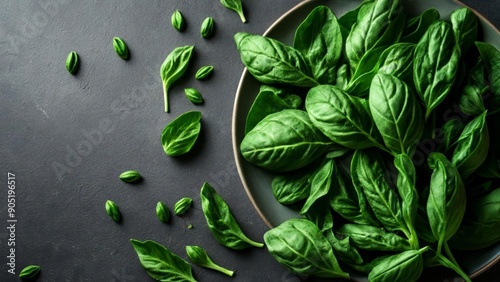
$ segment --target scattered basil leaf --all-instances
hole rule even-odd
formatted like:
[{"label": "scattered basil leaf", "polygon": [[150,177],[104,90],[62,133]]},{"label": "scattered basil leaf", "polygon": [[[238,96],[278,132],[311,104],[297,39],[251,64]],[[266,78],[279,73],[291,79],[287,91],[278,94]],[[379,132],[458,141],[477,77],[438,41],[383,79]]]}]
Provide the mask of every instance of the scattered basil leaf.
[{"label": "scattered basil leaf", "polygon": [[131,242],[138,256],[142,266],[151,277],[157,281],[167,281],[190,282],[196,282],[193,276],[191,267],[187,262],[176,255],[163,246],[153,241],[148,240],[142,242],[131,238]]},{"label": "scattered basil leaf", "polygon": [[105,208],[107,213],[115,222],[119,222],[121,218],[121,214],[119,209],[117,205],[112,201],[111,200],[107,200],[105,204]]},{"label": "scattered basil leaf", "polygon": [[208,78],[213,73],[214,67],[212,66],[203,66],[197,71],[195,75],[195,79],[200,80],[202,80]]},{"label": "scattered basil leaf", "polygon": [[205,101],[204,100],[200,92],[194,88],[186,88],[184,89],[185,95],[193,104],[201,104]]},{"label": "scattered basil leaf", "polygon": [[164,95],[164,106],[165,112],[169,112],[168,91],[172,84],[182,77],[187,69],[193,53],[194,46],[184,46],[175,48],[166,58],[162,65],[160,70],[160,74],[162,82]]},{"label": "scattered basil leaf", "polygon": [[165,223],[169,222],[171,215],[169,210],[163,202],[159,201],[156,206],[156,214],[158,218],[161,222]]},{"label": "scattered basil leaf", "polygon": [[115,51],[120,58],[124,60],[128,60],[130,56],[128,47],[126,43],[121,38],[117,37],[113,37],[113,46]]},{"label": "scattered basil leaf", "polygon": [[186,23],[183,15],[179,10],[175,10],[171,17],[171,23],[174,28],[179,31],[183,31],[185,29],[186,25]]},{"label": "scattered basil leaf", "polygon": [[71,74],[75,74],[78,70],[79,66],[79,58],[78,54],[74,51],[71,51],[68,55],[66,61],[66,67],[67,71]]},{"label": "scattered basil leaf", "polygon": [[196,246],[186,246],[186,252],[189,259],[194,263],[200,266],[215,270],[220,272],[231,277],[234,275],[234,271],[225,268],[218,265],[214,263],[205,250],[200,247]]},{"label": "scattered basil leaf", "polygon": [[161,136],[161,141],[165,153],[170,156],[176,156],[188,153],[194,145],[199,135],[201,128],[201,112],[197,111],[190,111],[180,115],[168,124],[164,129]]},{"label": "scattered basil leaf", "polygon": [[187,197],[183,197],[175,203],[174,208],[174,213],[177,215],[182,215],[186,213],[189,209],[192,206],[193,202],[192,198]]},{"label": "scattered basil leaf", "polygon": [[263,243],[256,242],[250,239],[244,234],[225,201],[220,196],[208,183],[204,183],[201,189],[200,194],[203,212],[210,230],[216,240],[221,244],[227,247],[238,250],[250,247],[263,247]]},{"label": "scattered basil leaf", "polygon": [[214,25],[215,27],[214,19],[211,17],[207,17],[202,23],[201,27],[200,28],[200,33],[203,38],[211,38],[214,32]]},{"label": "scattered basil leaf", "polygon": [[241,21],[244,23],[246,22],[246,18],[243,11],[242,1],[240,0],[220,0],[220,1],[225,8],[235,11],[240,17]]},{"label": "scattered basil leaf", "polygon": [[137,171],[133,170],[127,170],[129,171],[125,171],[119,175],[119,178],[123,181],[129,183],[135,182],[141,179],[143,177]]},{"label": "scattered basil leaf", "polygon": [[29,265],[25,267],[24,267],[19,274],[19,278],[23,280],[27,280],[32,281],[40,274],[40,270],[41,270],[40,266],[36,265]]}]

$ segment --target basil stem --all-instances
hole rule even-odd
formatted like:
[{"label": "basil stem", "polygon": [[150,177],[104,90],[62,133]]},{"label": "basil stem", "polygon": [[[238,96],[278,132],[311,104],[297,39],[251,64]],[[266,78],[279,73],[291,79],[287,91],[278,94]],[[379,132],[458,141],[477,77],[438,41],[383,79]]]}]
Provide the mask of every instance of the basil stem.
[{"label": "basil stem", "polygon": [[203,38],[209,38],[213,35],[214,27],[214,21],[212,17],[207,17],[203,22],[200,29],[200,33]]},{"label": "basil stem", "polygon": [[20,273],[19,274],[19,278],[23,280],[28,280],[32,281],[34,279],[39,275],[40,271],[40,266],[36,265],[29,265],[22,269]]},{"label": "basil stem", "polygon": [[186,25],[185,20],[182,14],[179,10],[175,10],[171,17],[171,23],[174,28],[179,31],[183,31],[184,30]]},{"label": "basil stem", "polygon": [[107,202],[106,200],[105,208],[107,213],[115,222],[119,222],[121,218],[121,214],[118,207],[113,201],[109,200]]},{"label": "basil stem", "polygon": [[241,0],[220,0],[220,1],[225,8],[235,11],[239,15],[242,22],[245,23],[246,21],[245,15],[244,14]]},{"label": "basil stem", "polygon": [[164,96],[164,106],[165,112],[169,113],[168,94],[168,90],[172,84],[178,80],[184,74],[188,67],[189,63],[191,59],[194,46],[184,46],[175,48],[166,58],[161,67],[160,71],[160,75],[162,80]]},{"label": "basil stem", "polygon": [[156,208],[156,214],[158,218],[161,222],[166,223],[170,220],[170,216],[171,217],[169,209],[167,208],[165,204],[160,201],[160,202],[157,203]]},{"label": "basil stem", "polygon": [[137,171],[133,170],[128,170],[130,171],[126,171],[120,174],[119,178],[123,181],[129,183],[135,182],[141,179],[142,178],[140,174]]},{"label": "basil stem", "polygon": [[204,101],[202,96],[201,93],[194,88],[185,88],[185,94],[188,99],[194,104],[202,104],[203,102]]},{"label": "basil stem", "polygon": [[66,60],[66,68],[70,74],[75,74],[77,71],[79,67],[79,58],[78,54],[74,51],[73,51],[69,53]]},{"label": "basil stem", "polygon": [[129,51],[128,47],[124,41],[120,38],[118,37],[114,37],[113,40],[113,46],[115,51],[118,55],[118,56],[124,60],[128,60],[129,58]]},{"label": "basil stem", "polygon": [[195,79],[200,80],[207,78],[212,74],[214,67],[212,66],[203,66],[197,71],[195,75]]}]

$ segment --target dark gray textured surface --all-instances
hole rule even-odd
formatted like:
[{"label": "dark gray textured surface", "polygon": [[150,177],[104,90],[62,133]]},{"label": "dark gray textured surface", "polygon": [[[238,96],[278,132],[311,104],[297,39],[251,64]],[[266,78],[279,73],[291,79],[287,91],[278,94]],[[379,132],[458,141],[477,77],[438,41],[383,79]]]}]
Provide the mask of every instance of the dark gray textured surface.
[{"label": "dark gray textured surface", "polygon": [[[195,266],[194,272],[199,281],[299,281],[262,249],[253,249],[237,252],[218,245],[206,227],[199,200],[199,191],[204,181],[209,181],[226,200],[248,236],[259,241],[267,227],[258,216],[244,192],[234,165],[231,141],[231,118],[235,93],[243,67],[231,37],[240,30],[261,34],[282,14],[301,1],[295,0],[256,0],[244,2],[248,23],[242,24],[236,13],[226,9],[216,1],[177,0],[173,1],[78,1],[74,0],[12,1],[1,0],[0,19],[0,181],[0,263],[0,281],[17,281],[18,277],[7,273],[7,171],[16,174],[16,274],[27,264],[38,264],[42,266],[40,281],[152,281],[143,270],[129,242],[130,238],[155,240],[186,259],[184,245],[198,245],[204,247],[216,262],[236,271],[236,278],[227,278],[218,273]],[[176,116],[192,108],[202,112],[202,135],[193,152],[183,157],[172,158],[164,155],[159,139],[163,127]],[[164,114],[159,69],[165,57],[173,48],[182,45],[195,45],[195,59],[186,77],[170,91],[171,114]],[[154,209],[157,201],[164,201],[171,209],[176,201],[186,195],[196,200],[190,213],[182,217],[174,216],[171,224],[162,224],[155,218]],[[465,1],[500,26],[499,1]],[[127,42],[131,52],[131,60],[123,61],[113,52],[112,36],[119,36]],[[73,50],[78,51],[82,65],[76,76],[69,75],[64,66],[67,54]],[[199,27],[205,16],[212,16],[217,24],[213,39],[205,40],[199,34]],[[138,185],[124,184],[118,178],[120,172],[134,168],[143,174],[144,181]],[[121,209],[123,221],[117,225],[105,213],[104,204],[107,199],[115,201]],[[175,9],[181,10],[187,21],[187,29],[180,34],[170,26],[170,16]],[[201,106],[192,105],[184,96],[183,87],[196,87],[207,101]],[[197,69],[204,65],[214,65],[214,75],[208,81],[196,81],[193,77]],[[500,275],[498,266],[475,281],[490,281]]]}]

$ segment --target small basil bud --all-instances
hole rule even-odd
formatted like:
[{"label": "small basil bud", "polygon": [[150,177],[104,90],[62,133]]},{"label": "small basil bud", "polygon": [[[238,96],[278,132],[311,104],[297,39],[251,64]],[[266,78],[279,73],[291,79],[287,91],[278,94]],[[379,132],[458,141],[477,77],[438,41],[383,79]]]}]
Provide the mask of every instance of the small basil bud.
[{"label": "small basil bud", "polygon": [[156,208],[156,214],[158,218],[161,222],[166,223],[170,220],[170,212],[166,206],[165,205],[165,204],[160,201],[160,202],[157,203]]},{"label": "small basil bud", "polygon": [[214,263],[208,255],[206,251],[200,247],[196,246],[186,246],[186,252],[188,256],[188,257],[194,264],[211,269],[219,271],[231,277],[234,275],[234,271],[229,270]]},{"label": "small basil bud", "polygon": [[185,20],[182,14],[179,10],[177,10],[172,14],[171,21],[172,25],[175,29],[179,31],[183,31],[185,28]]},{"label": "small basil bud", "polygon": [[213,66],[203,66],[197,71],[195,75],[195,79],[200,80],[208,78],[212,73],[214,68]]},{"label": "small basil bud", "polygon": [[185,88],[185,94],[188,99],[194,104],[202,104],[204,100],[203,99],[202,95],[196,89],[192,88]]},{"label": "small basil bud", "polygon": [[201,36],[204,38],[209,38],[213,35],[214,27],[214,22],[213,18],[209,17],[207,17],[203,22],[200,29]]},{"label": "small basil bud", "polygon": [[105,205],[106,211],[109,216],[116,222],[119,222],[121,218],[121,214],[118,207],[113,201],[109,200],[107,200]]},{"label": "small basil bud", "polygon": [[141,179],[141,175],[136,171],[134,170],[128,170],[130,171],[126,171],[120,174],[119,178],[123,181],[128,183],[135,182]]},{"label": "small basil bud", "polygon": [[31,265],[27,266],[23,269],[21,271],[19,275],[19,278],[23,280],[31,280],[37,277],[40,272],[40,266],[36,265]]},{"label": "small basil bud", "polygon": [[78,54],[74,51],[73,51],[69,53],[66,60],[66,68],[70,74],[74,74],[77,72],[79,65],[79,58]]},{"label": "small basil bud", "polygon": [[128,47],[124,41],[120,38],[118,37],[114,37],[113,40],[113,46],[115,51],[118,55],[121,58],[125,60],[129,59],[129,51]]},{"label": "small basil bud", "polygon": [[177,215],[181,215],[185,213],[191,206],[193,201],[191,198],[185,197],[181,199],[174,205],[174,213]]}]

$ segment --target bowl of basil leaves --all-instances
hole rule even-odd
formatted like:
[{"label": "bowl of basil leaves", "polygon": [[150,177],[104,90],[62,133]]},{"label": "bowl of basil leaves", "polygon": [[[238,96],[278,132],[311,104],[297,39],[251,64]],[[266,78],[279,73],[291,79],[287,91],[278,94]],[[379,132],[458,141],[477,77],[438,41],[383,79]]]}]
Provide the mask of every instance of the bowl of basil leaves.
[{"label": "bowl of basil leaves", "polygon": [[500,37],[497,29],[473,11],[454,1],[362,0],[305,1],[281,17],[262,35],[239,32],[234,38],[245,68],[237,92],[233,116],[233,145],[238,171],[249,198],[270,229],[264,236],[267,248],[273,257],[295,274],[328,278],[348,278],[373,281],[415,281],[421,277],[461,277],[466,281],[479,275],[500,260],[500,136],[494,125],[500,123]]}]

